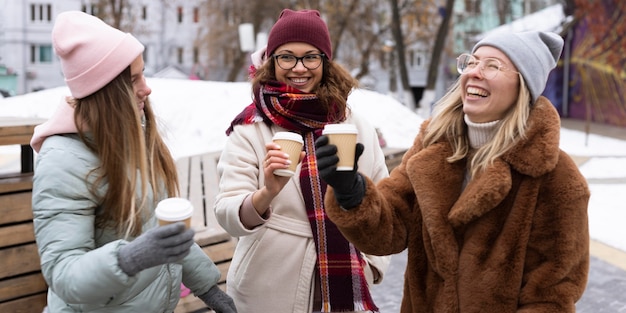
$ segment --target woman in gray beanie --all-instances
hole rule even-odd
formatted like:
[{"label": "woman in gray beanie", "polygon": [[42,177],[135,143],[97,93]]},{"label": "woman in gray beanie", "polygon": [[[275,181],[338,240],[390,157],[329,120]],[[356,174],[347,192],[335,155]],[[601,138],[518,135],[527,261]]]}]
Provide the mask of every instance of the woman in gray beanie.
[{"label": "woman in gray beanie", "polygon": [[409,250],[401,312],[494,312],[503,313],[526,312],[575,312],[575,305],[586,287],[589,262],[589,241],[587,208],[590,195],[586,181],[571,158],[559,148],[560,120],[556,110],[547,98],[541,96],[549,73],[557,64],[564,41],[555,33],[525,32],[490,35],[477,43],[470,54],[462,54],[456,61],[460,77],[436,106],[432,117],[423,124],[414,144],[403,157],[402,162],[387,178],[375,183],[363,173],[335,171],[335,149],[323,135],[316,141],[319,173],[330,187],[325,199],[327,213],[346,237],[365,253],[387,255]]}]

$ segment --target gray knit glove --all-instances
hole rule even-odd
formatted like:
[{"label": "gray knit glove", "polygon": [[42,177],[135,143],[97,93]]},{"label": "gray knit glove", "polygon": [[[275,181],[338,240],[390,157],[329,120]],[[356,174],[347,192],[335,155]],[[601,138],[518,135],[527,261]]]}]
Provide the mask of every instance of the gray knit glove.
[{"label": "gray knit glove", "polygon": [[193,238],[195,233],[192,229],[186,229],[185,224],[180,222],[150,229],[120,249],[118,255],[119,266],[127,275],[132,276],[145,269],[163,264],[176,262],[182,259],[189,254],[190,248],[194,242]]},{"label": "gray knit glove", "polygon": [[217,313],[238,313],[234,303],[233,299],[225,293],[215,284],[208,292],[202,295],[198,296],[208,307],[212,309]]}]

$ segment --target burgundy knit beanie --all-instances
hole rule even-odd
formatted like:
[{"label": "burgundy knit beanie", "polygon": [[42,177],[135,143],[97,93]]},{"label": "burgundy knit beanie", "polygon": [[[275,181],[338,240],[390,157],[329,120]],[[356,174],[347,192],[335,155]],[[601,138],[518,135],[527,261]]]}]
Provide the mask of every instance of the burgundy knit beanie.
[{"label": "burgundy knit beanie", "polygon": [[269,58],[278,47],[286,43],[293,42],[302,42],[310,44],[314,46],[324,53],[328,59],[332,59],[332,52],[329,32],[326,23],[321,19],[319,11],[315,10],[303,10],[295,11],[288,9],[284,9],[269,33],[266,54]]}]

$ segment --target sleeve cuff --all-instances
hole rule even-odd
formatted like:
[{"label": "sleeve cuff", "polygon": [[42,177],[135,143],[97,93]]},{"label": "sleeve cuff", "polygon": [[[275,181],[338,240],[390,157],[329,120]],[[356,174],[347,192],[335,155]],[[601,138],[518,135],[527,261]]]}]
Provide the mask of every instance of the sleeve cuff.
[{"label": "sleeve cuff", "polygon": [[242,224],[248,229],[252,229],[266,223],[271,215],[271,207],[267,210],[265,214],[259,215],[257,211],[252,202],[252,197],[254,193],[250,193],[244,200],[240,208],[240,219]]}]

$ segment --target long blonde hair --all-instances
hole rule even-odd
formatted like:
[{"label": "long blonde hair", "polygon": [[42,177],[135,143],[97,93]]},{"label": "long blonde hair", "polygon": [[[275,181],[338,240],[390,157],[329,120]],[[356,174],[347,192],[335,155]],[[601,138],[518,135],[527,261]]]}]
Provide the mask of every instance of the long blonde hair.
[{"label": "long blonde hair", "polygon": [[[169,197],[178,195],[178,178],[174,160],[158,131],[154,113],[148,100],[146,98],[144,109],[144,121],[138,110],[132,85],[129,67],[104,87],[93,94],[81,99],[75,99],[71,102],[75,107],[75,120],[81,139],[99,158],[101,165],[92,172],[96,178],[90,190],[98,196],[98,188],[106,185],[106,191],[99,204],[103,210],[96,217],[96,225],[100,227],[112,227],[120,234],[136,236],[142,232],[142,221],[148,207],[147,198],[149,194],[147,188],[151,188],[155,202],[164,191]],[[140,197],[135,197],[139,191]]]},{"label": "long blonde hair", "polygon": [[[432,118],[426,129],[424,140],[424,148],[440,140],[447,140],[453,148],[453,154],[446,159],[451,163],[467,158],[470,148],[467,127],[464,121],[463,105],[461,99],[462,90],[459,78],[435,105]],[[505,117],[498,122],[498,127],[494,136],[488,143],[478,149],[472,158],[469,167],[470,174],[473,176],[493,163],[495,159],[501,156],[511,148],[518,141],[526,137],[527,122],[531,107],[531,99],[529,91],[522,76],[518,73],[520,83],[517,101],[508,112]]]}]

